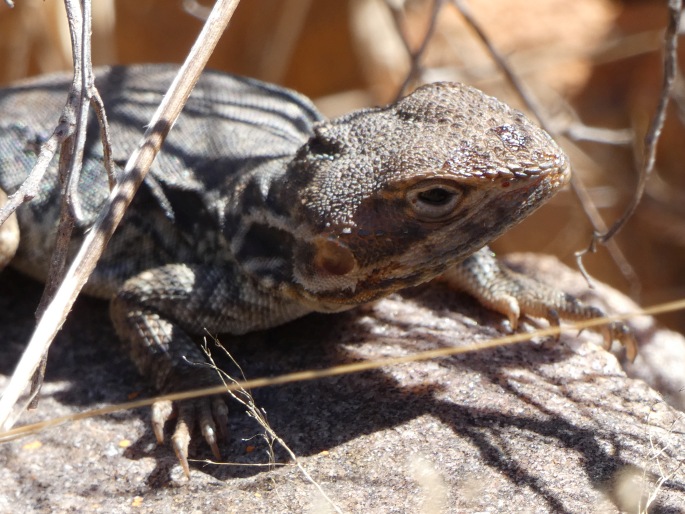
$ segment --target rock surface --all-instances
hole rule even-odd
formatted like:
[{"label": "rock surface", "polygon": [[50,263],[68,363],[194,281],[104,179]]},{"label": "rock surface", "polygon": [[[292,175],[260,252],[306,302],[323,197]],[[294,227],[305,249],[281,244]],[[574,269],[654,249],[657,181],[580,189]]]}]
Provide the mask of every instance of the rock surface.
[{"label": "rock surface", "polygon": [[[344,512],[636,512],[639,507],[655,512],[685,512],[685,440],[683,416],[643,381],[628,378],[616,358],[595,345],[602,340],[596,333],[564,334],[558,342],[528,343],[337,377],[252,391],[257,405],[266,411],[270,425],[298,457],[302,465],[331,500]],[[194,462],[191,481],[185,481],[170,447],[155,445],[147,408],[73,422],[0,446],[0,512],[236,512],[247,513],[334,512],[333,508],[290,460],[285,451],[274,442],[275,462],[288,464],[269,469],[268,445],[258,424],[232,402],[229,439],[222,446],[224,465]],[[468,297],[435,285],[392,297],[362,309],[335,316],[314,315],[276,330],[237,339],[221,337],[249,379],[481,341],[507,330],[502,318],[479,307]],[[104,303],[82,297],[50,352],[47,377],[38,410],[23,416],[22,423],[33,422],[153,394],[118,347]],[[0,275],[0,388],[4,385],[32,329],[32,313],[40,294],[40,286],[9,270]],[[633,322],[643,352],[631,369],[665,389],[677,406],[680,400],[657,351],[662,340],[668,341],[670,369],[682,369],[685,344],[681,336],[657,329],[649,318]],[[549,257],[520,256],[512,261],[573,293],[587,290],[584,280]],[[617,309],[632,309],[630,302],[605,287],[595,292]],[[198,439],[190,448],[198,460],[212,455]]]}]

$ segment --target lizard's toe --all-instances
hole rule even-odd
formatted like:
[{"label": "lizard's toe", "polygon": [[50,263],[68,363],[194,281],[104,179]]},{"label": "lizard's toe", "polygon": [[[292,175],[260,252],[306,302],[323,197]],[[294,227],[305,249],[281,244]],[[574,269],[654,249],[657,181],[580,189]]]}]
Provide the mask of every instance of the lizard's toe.
[{"label": "lizard's toe", "polygon": [[514,332],[518,331],[519,321],[522,315],[521,308],[518,299],[509,294],[499,294],[501,295],[490,294],[487,298],[489,308],[504,315],[508,320],[512,331]]},{"label": "lizard's toe", "polygon": [[[519,298],[519,303],[522,315],[542,318],[548,321],[551,326],[559,326],[562,319],[573,321],[581,321],[606,317],[606,313],[598,307],[587,305],[571,295],[557,291],[552,288],[541,283],[535,283],[525,277],[527,283],[533,283],[534,289],[521,289],[522,293],[526,294],[525,298]],[[625,347],[627,358],[632,362],[636,358],[638,351],[637,343],[630,328],[624,322],[612,322],[605,325],[592,329],[602,333],[604,340],[603,348],[610,351],[613,342],[617,341]],[[535,294],[527,294],[532,290]]]},{"label": "lizard's toe", "polygon": [[611,347],[613,341],[618,341],[624,346],[626,353],[626,358],[633,363],[638,353],[638,346],[634,334],[624,322],[619,321],[615,321],[603,327],[604,343],[604,348],[608,351]]},{"label": "lizard's toe", "polygon": [[162,401],[158,401],[153,403],[151,410],[151,424],[158,444],[162,444],[164,441],[164,426],[174,413],[173,405],[171,401],[166,400]]},{"label": "lizard's toe", "polygon": [[198,413],[198,421],[202,435],[211,449],[215,459],[220,460],[221,456],[218,446],[217,439],[217,427],[214,420],[212,410],[212,404],[210,399],[201,399],[196,405]]},{"label": "lizard's toe", "polygon": [[[177,419],[171,443],[185,474],[189,479],[190,471],[188,460],[188,450],[194,427],[198,426],[215,459],[220,461],[221,455],[217,441],[227,438],[228,408],[223,398],[219,397],[212,397],[181,401],[176,403]],[[172,401],[161,401],[153,403],[152,410],[152,426],[158,443],[164,443],[164,425],[173,415]]]}]

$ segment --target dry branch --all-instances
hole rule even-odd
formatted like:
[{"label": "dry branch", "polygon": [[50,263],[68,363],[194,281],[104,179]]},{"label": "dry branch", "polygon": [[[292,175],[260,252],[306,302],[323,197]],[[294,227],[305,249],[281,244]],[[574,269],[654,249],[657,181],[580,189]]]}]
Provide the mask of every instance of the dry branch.
[{"label": "dry branch", "polygon": [[[451,0],[466,21],[473,29],[486,47],[491,56],[503,73],[507,80],[531,113],[535,116],[542,128],[556,138],[560,135],[546,115],[543,108],[534,96],[530,94],[524,84],[513,70],[506,59],[491,42],[483,28],[473,16],[464,0]],[[598,211],[576,173],[571,175],[571,186],[583,209],[595,230],[605,230],[606,226]],[[638,282],[636,273],[621,249],[614,240],[607,240],[605,243],[612,258],[624,276],[631,285],[633,291],[639,290]],[[577,266],[586,278],[590,287],[592,287],[592,282],[579,257]],[[571,133],[567,130],[567,135],[572,137]]]},{"label": "dry branch", "polygon": [[602,234],[596,233],[593,238],[603,244],[610,240],[625,224],[634,213],[639,204],[645,189],[646,182],[654,168],[657,146],[666,118],[666,110],[671,97],[677,74],[677,57],[679,30],[678,30],[683,8],[682,0],[669,0],[668,5],[669,10],[668,23],[665,36],[663,80],[659,97],[659,102],[648,131],[644,140],[643,156],[639,179],[633,198],[621,217],[612,226],[609,230]]},{"label": "dry branch", "polygon": [[240,0],[218,0],[190,52],[149,124],[141,142],[127,163],[122,179],[111,192],[107,204],[98,217],[92,229],[88,234],[67,272],[53,300],[45,310],[0,401],[0,425],[6,430],[12,426],[15,420],[11,418],[12,410],[30,378],[35,372],[44,353],[60,328],[80,291],[95,267],[108,242],[160,149],[166,136],[178,117],[200,74]]}]

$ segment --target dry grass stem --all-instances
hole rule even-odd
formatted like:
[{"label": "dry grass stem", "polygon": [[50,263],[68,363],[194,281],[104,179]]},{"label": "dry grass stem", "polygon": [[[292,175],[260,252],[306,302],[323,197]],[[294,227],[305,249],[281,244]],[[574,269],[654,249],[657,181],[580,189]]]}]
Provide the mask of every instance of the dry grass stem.
[{"label": "dry grass stem", "polygon": [[153,398],[143,399],[86,411],[15,428],[0,433],[0,443],[8,442],[67,422],[143,407],[147,407],[158,401],[176,401],[220,394],[241,389],[249,389],[308,381],[366,371],[412,362],[424,361],[489,349],[528,341],[533,338],[558,337],[561,333],[569,331],[575,333],[590,328],[595,328],[605,324],[641,316],[651,316],[664,313],[685,310],[685,299],[656,305],[634,312],[571,323],[561,326],[552,326],[527,333],[518,333],[457,347],[445,347],[416,353],[404,356],[350,363],[320,370],[311,370],[295,372],[275,377],[252,379],[241,382],[206,388],[157,396]]},{"label": "dry grass stem", "polygon": [[264,430],[262,436],[267,443],[270,466],[275,464],[275,456],[273,450],[273,443],[277,442],[288,454],[307,481],[314,485],[325,501],[338,513],[343,512],[326,493],[318,482],[311,476],[295,453],[291,450],[284,440],[277,434],[269,424],[264,411],[257,407],[251,394],[242,384],[248,382],[241,367],[226,348],[214,336],[210,336],[214,341],[215,345],[223,351],[238,369],[242,378],[241,383],[216,366],[206,342],[203,348],[212,366],[220,376],[228,394],[235,400],[242,404],[247,410],[247,414],[256,421]]}]

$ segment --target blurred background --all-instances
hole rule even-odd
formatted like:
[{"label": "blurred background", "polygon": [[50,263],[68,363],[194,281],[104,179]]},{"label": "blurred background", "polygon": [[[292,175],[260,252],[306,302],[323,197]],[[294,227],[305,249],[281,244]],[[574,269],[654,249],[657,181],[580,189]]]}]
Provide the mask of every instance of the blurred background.
[{"label": "blurred background", "polygon": [[[661,82],[663,30],[667,22],[666,1],[560,0],[471,0],[468,4],[493,45],[504,54],[553,123],[590,200],[609,226],[622,212],[636,186],[642,141],[658,101]],[[392,102],[407,77],[428,30],[433,28],[412,84],[447,79],[471,84],[521,109],[521,103],[474,32],[450,1],[416,0],[251,0],[242,2],[210,62],[211,67],[279,83],[311,96],[326,115],[335,116],[361,107]],[[638,212],[616,238],[615,246],[585,257],[584,262],[591,275],[627,293],[644,306],[685,295],[685,91],[679,79],[658,153],[656,168]],[[189,0],[94,0],[93,5],[93,65],[182,61],[192,44],[212,3]],[[57,0],[17,0],[13,10],[0,0],[0,85],[6,85],[24,77],[71,68],[71,51],[63,3]],[[533,216],[494,244],[497,252],[530,251],[554,254],[575,268],[573,253],[588,246],[592,227],[575,194],[567,188]],[[685,316],[679,312],[660,319],[675,329],[685,332]]]}]

